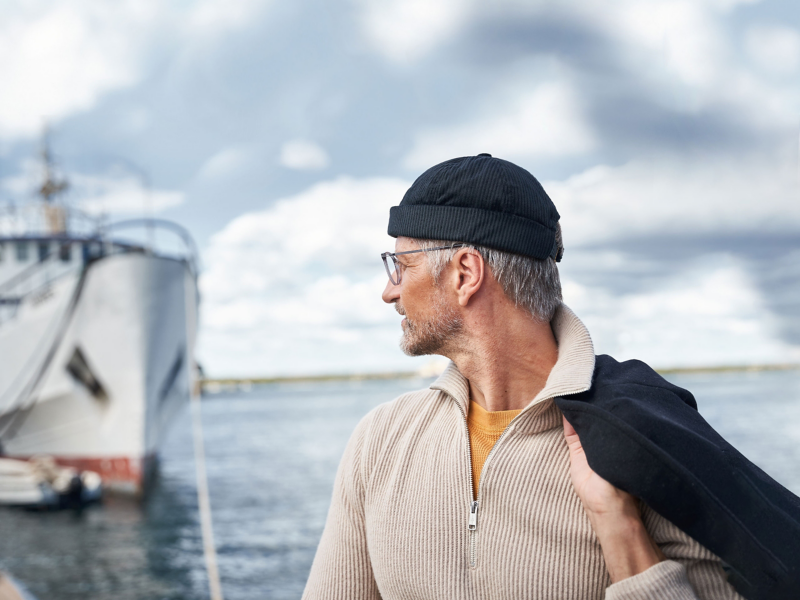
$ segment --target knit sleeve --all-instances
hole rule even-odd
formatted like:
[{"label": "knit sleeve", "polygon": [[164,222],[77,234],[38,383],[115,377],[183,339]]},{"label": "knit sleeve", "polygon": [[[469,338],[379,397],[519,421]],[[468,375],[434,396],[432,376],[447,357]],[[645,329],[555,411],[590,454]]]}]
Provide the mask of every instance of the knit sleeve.
[{"label": "knit sleeve", "polygon": [[657,597],[666,600],[744,600],[728,582],[719,558],[667,520],[642,503],[641,508],[643,521],[648,531],[668,559],[633,577],[625,579],[610,586],[606,592],[606,600],[643,600]]},{"label": "knit sleeve", "polygon": [[369,413],[357,426],[346,448],[337,472],[331,504],[326,523],[303,595],[303,600],[381,600],[374,577],[367,546],[364,512],[364,489],[361,465],[362,452],[372,413]]}]

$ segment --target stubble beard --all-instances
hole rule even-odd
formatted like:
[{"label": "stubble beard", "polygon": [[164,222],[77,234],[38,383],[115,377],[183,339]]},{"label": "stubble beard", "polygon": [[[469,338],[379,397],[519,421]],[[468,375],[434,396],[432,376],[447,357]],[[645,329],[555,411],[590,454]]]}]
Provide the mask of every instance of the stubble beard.
[{"label": "stubble beard", "polygon": [[[435,355],[442,355],[456,347],[462,333],[463,321],[457,311],[446,303],[443,294],[437,293],[435,297],[433,317],[425,321],[412,321],[406,317],[406,326],[400,341],[400,348],[407,355],[412,356]],[[398,313],[405,316],[405,311],[400,304],[396,302],[395,307]]]}]

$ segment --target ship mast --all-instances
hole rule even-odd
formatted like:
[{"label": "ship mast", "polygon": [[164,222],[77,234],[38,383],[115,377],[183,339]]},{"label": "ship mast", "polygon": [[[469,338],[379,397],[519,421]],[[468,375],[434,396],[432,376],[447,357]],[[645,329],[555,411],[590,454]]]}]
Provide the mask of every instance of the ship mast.
[{"label": "ship mast", "polygon": [[43,169],[43,179],[37,193],[42,199],[45,219],[50,234],[62,234],[66,232],[66,213],[63,206],[56,205],[54,199],[69,188],[69,184],[66,179],[57,177],[55,171],[53,158],[49,144],[49,132],[46,125],[43,133],[40,153]]}]

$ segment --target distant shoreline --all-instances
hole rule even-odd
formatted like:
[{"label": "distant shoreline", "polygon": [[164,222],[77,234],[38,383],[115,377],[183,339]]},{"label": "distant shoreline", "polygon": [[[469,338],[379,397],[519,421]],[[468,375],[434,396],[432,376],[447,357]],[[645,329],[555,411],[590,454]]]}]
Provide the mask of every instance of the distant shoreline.
[{"label": "distant shoreline", "polygon": [[[213,393],[234,387],[246,387],[254,385],[290,383],[311,383],[353,381],[386,380],[425,378],[434,377],[435,373],[415,371],[402,371],[398,372],[347,374],[329,374],[269,377],[217,378],[203,378],[200,383],[204,391]],[[800,364],[766,364],[764,365],[738,365],[716,366],[661,368],[655,370],[662,375],[740,372],[781,371],[790,370],[800,370]]]}]

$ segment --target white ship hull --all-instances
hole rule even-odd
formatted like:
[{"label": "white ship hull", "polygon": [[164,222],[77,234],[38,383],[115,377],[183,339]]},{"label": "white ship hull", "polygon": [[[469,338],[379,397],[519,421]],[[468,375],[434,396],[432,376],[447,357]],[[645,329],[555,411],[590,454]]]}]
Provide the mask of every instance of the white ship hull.
[{"label": "white ship hull", "polygon": [[136,493],[143,490],[171,419],[188,399],[195,381],[193,351],[196,331],[197,291],[195,276],[185,261],[140,252],[113,254],[90,263],[82,277],[80,270],[60,277],[42,291],[24,296],[11,319],[0,320],[0,439],[5,456],[24,458],[40,454],[52,455],[59,463],[99,472],[107,488]]}]

